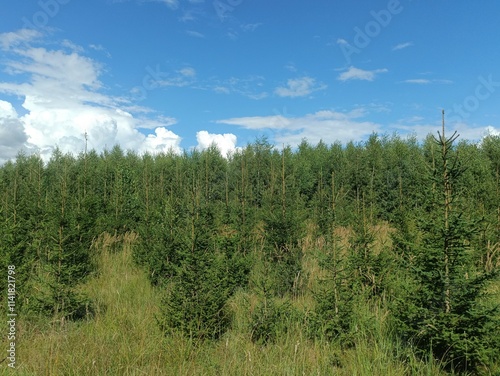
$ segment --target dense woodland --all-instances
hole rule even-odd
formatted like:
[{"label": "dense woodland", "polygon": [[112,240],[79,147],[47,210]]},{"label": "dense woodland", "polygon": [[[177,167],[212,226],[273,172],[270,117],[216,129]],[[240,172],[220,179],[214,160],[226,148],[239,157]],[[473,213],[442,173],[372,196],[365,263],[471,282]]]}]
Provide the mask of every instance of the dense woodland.
[{"label": "dense woodland", "polygon": [[[337,343],[341,349],[355,346],[359,305],[384,307],[389,315],[395,339],[423,359],[437,359],[445,371],[478,373],[499,372],[500,324],[498,286],[500,223],[500,136],[487,136],[479,145],[442,134],[444,129],[420,142],[415,138],[372,134],[366,142],[311,145],[305,140],[297,148],[272,146],[264,137],[225,158],[216,147],[177,154],[139,155],[116,147],[100,154],[90,151],[74,156],[55,151],[46,164],[36,155],[22,155],[0,167],[0,259],[2,271],[15,264],[17,283],[17,306],[23,317],[43,317],[60,323],[91,319],[100,308],[78,286],[99,275],[97,238],[102,234],[138,234],[132,251],[134,262],[148,273],[151,285],[163,294],[157,322],[166,337],[179,333],[200,342],[219,341],[232,326],[234,316],[228,301],[239,291],[255,291],[259,302],[248,314],[250,341],[268,347],[285,334],[290,323],[299,323],[309,338]],[[320,271],[312,274],[305,261],[305,251],[313,255]],[[375,238],[382,225],[390,231],[385,243],[375,245]],[[292,301],[305,296],[310,297],[307,307],[297,308]],[[348,240],[340,239],[338,229],[344,229]],[[0,285],[4,307],[6,283]]]}]

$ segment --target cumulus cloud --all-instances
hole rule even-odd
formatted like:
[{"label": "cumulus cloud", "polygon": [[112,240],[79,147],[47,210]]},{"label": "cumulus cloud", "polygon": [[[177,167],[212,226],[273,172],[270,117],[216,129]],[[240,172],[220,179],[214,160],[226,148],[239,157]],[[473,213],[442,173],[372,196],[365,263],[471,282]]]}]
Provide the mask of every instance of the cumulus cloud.
[{"label": "cumulus cloud", "polygon": [[234,152],[237,148],[236,146],[237,138],[235,135],[230,133],[226,134],[212,134],[205,131],[199,131],[196,135],[197,140],[198,144],[197,148],[202,150],[206,149],[212,145],[216,145],[219,150],[223,156],[227,157],[229,154]]},{"label": "cumulus cloud", "polygon": [[346,71],[341,73],[338,78],[341,81],[356,80],[360,80],[373,81],[376,77],[376,75],[380,73],[385,73],[389,71],[385,69],[368,70],[364,70],[351,66]]},{"label": "cumulus cloud", "polygon": [[311,77],[306,76],[301,78],[293,79],[289,79],[286,86],[276,88],[274,93],[281,97],[299,97],[306,96],[310,94],[315,91],[326,89],[326,85],[321,83],[317,83],[315,79]]},{"label": "cumulus cloud", "polygon": [[5,101],[0,100],[0,163],[3,163],[7,160],[15,157],[18,152],[22,149],[27,140],[27,139],[22,122],[18,118],[17,113],[11,104]]},{"label": "cumulus cloud", "polygon": [[181,140],[180,136],[177,135],[171,131],[163,127],[159,127],[155,129],[155,135],[149,134],[139,147],[139,151],[142,152],[154,153],[159,152],[167,152],[172,151],[176,153],[180,153],[180,149],[179,145]]},{"label": "cumulus cloud", "polygon": [[[51,50],[26,42],[30,36],[22,30],[15,35],[0,34],[1,45],[6,58],[2,61],[6,71],[14,78],[9,82],[0,82],[0,93],[24,98],[23,107],[26,113],[20,117],[11,104],[5,101],[0,102],[0,160],[12,158],[20,148],[40,154],[42,158],[48,159],[53,149],[57,146],[64,152],[79,152],[83,150],[87,133],[89,146],[99,151],[112,148],[117,143],[124,148],[142,152],[154,152],[172,149],[179,153],[181,138],[164,127],[175,123],[175,119],[168,117],[158,117],[150,119],[138,116],[132,111],[133,107],[126,99],[101,93],[103,86],[100,79],[103,69],[102,65],[73,49],[70,53],[60,49]],[[154,133],[146,136],[137,129],[154,129]],[[187,68],[180,75],[191,76],[195,71]],[[25,41],[24,46],[12,41]],[[9,39],[9,43],[2,42]]]},{"label": "cumulus cloud", "polygon": [[498,129],[492,126],[488,126],[485,131],[485,135],[494,136],[500,136],[500,128]]}]

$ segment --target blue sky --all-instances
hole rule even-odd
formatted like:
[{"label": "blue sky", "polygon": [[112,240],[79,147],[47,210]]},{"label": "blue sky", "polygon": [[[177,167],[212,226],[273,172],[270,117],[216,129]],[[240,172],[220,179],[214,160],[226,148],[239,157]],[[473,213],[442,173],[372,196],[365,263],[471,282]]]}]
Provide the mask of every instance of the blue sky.
[{"label": "blue sky", "polygon": [[123,148],[143,152],[204,148],[214,142],[226,153],[266,135],[272,143],[296,145],[304,138],[315,144],[321,139],[327,143],[365,140],[372,132],[403,135],[414,134],[420,139],[440,128],[441,108],[446,110],[449,128],[457,129],[465,139],[478,140],[488,132],[500,132],[500,27],[498,21],[500,2],[491,0],[475,3],[467,1],[369,0],[266,1],[258,0],[20,0],[3,4],[0,19],[0,162],[12,158],[21,150],[38,153],[46,159],[56,145],[64,151],[80,152],[84,146],[86,132],[89,146],[100,151],[119,143]]}]

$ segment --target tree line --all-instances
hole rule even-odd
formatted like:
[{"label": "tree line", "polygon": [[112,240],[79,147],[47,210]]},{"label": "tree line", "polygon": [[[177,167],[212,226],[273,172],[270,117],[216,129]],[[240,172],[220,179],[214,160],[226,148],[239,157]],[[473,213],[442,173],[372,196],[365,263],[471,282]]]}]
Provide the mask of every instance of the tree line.
[{"label": "tree line", "polygon": [[[252,316],[252,340],[264,344],[286,329],[280,326],[284,318],[299,320],[308,328],[311,338],[321,338],[348,346],[352,341],[355,305],[360,302],[381,301],[390,309],[398,337],[416,349],[417,354],[444,359],[447,368],[459,371],[474,370],[494,362],[500,348],[498,305],[487,290],[497,278],[500,231],[500,136],[486,136],[479,144],[457,140],[457,135],[446,136],[444,128],[437,136],[429,135],[425,140],[373,134],[365,142],[310,145],[305,139],[297,148],[273,146],[263,137],[224,158],[215,145],[201,151],[139,155],[116,146],[102,153],[91,151],[74,156],[55,150],[47,164],[38,155],[21,155],[0,167],[0,258],[3,270],[9,265],[16,265],[18,302],[23,315],[42,315],[59,321],[92,318],[95,303],[79,292],[79,286],[98,272],[96,238],[105,232],[117,235],[132,231],[140,235],[133,254],[135,262],[147,271],[151,282],[165,293],[158,323],[166,334],[176,330],[199,340],[217,340],[231,327],[232,317],[227,302],[239,289],[255,289],[262,297]],[[282,301],[308,293],[303,241],[306,235],[324,242],[317,258],[323,274],[313,293],[314,306],[310,312],[298,312]],[[382,222],[392,229],[389,245],[378,250],[374,245],[374,227]],[[349,245],[341,245],[334,233],[337,227],[350,228]],[[0,286],[2,299],[6,296],[5,285]]]}]

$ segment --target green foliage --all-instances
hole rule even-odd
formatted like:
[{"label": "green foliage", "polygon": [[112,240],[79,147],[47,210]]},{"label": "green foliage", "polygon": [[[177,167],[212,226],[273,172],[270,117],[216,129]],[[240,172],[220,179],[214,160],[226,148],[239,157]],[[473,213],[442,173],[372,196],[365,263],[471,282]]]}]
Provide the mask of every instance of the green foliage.
[{"label": "green foliage", "polygon": [[[229,253],[220,253],[215,247],[214,218],[208,206],[204,205],[199,207],[194,207],[191,216],[190,237],[186,247],[177,250],[179,257],[177,270],[172,282],[167,288],[167,292],[163,300],[162,313],[159,319],[160,326],[164,332],[171,333],[178,330],[185,335],[198,340],[217,339],[231,326],[231,314],[227,307],[227,301],[234,292],[238,284],[242,282],[244,272],[237,269],[238,264],[234,266],[235,275],[228,275]],[[177,231],[186,231],[181,227],[175,227]],[[244,267],[243,263],[238,266]],[[195,195],[199,192],[195,191]]]},{"label": "green foliage", "polygon": [[345,346],[351,344],[351,330],[353,322],[353,312],[355,301],[355,291],[352,287],[352,275],[345,258],[340,255],[342,250],[337,246],[337,241],[335,238],[332,246],[332,252],[325,255],[319,253],[319,264],[327,273],[325,277],[321,279],[318,288],[314,293],[315,307],[310,320],[310,330],[312,335],[322,337],[330,341],[338,342]]},{"label": "green foliage", "polygon": [[25,305],[24,312],[29,315],[43,316],[64,322],[65,319],[74,320],[79,320],[91,318],[95,315],[95,303],[85,295],[72,287],[61,283],[48,272],[46,272],[41,275],[39,274],[31,280],[29,286],[37,292],[30,297]]},{"label": "green foliage", "polygon": [[368,297],[381,296],[387,285],[386,277],[390,270],[390,259],[385,249],[376,252],[374,248],[375,236],[374,232],[367,225],[364,219],[360,219],[354,228],[349,240],[349,246],[347,252],[347,267],[350,277],[349,285],[352,290],[364,293]]},{"label": "green foliage", "polygon": [[134,249],[134,259],[138,264],[143,266],[148,270],[148,274],[151,280],[154,285],[159,285],[175,276],[183,258],[182,251],[189,247],[189,239],[183,230],[184,221],[182,217],[182,211],[175,209],[181,209],[176,205],[170,205],[170,203],[166,203],[162,211],[150,214],[149,218],[138,226],[138,231],[140,238],[140,242]]},{"label": "green foliage", "polygon": [[255,308],[252,314],[250,324],[251,337],[252,342],[263,345],[272,344],[279,338],[284,337],[287,333],[292,323],[298,321],[300,317],[299,313],[294,309],[288,301],[279,302],[271,295],[269,291],[263,290],[261,299]]},{"label": "green foliage", "polygon": [[265,229],[267,242],[268,270],[273,279],[273,290],[276,296],[281,296],[290,292],[296,292],[297,281],[302,271],[302,252],[298,246],[297,219],[290,212],[286,213],[271,214],[265,221]]},{"label": "green foliage", "polygon": [[[186,338],[217,339],[231,328],[234,294],[251,295],[264,284],[265,294],[241,322],[250,322],[251,340],[260,344],[278,342],[300,318],[295,306],[304,307],[314,340],[348,345],[356,342],[362,326],[367,333],[377,328],[369,314],[363,314],[363,307],[385,309],[388,303],[395,318],[395,327],[406,346],[422,356],[429,354],[456,371],[486,368],[498,350],[498,313],[494,308],[494,297],[487,294],[500,264],[498,253],[500,230],[500,144],[497,136],[488,136],[480,144],[464,143],[444,146],[429,137],[422,144],[413,138],[373,134],[364,142],[309,145],[305,139],[295,151],[289,147],[277,148],[264,137],[224,158],[214,145],[206,150],[141,156],[117,147],[103,153],[86,151],[75,158],[56,150],[47,164],[37,156],[20,155],[0,168],[0,268],[16,265],[18,304],[21,313],[38,313],[57,320],[90,317],[94,305],[81,292],[83,283],[96,273],[96,241],[104,231],[116,239],[128,231],[140,235],[131,252],[135,261],[147,274],[155,289],[164,295],[158,320],[164,333],[181,332]],[[387,244],[380,244],[378,230],[396,230]],[[342,226],[345,237],[334,239],[332,234]],[[324,254],[315,259],[310,252],[317,247]],[[4,300],[6,284],[0,288]],[[315,291],[311,303],[310,287]]]},{"label": "green foliage", "polygon": [[457,136],[445,138],[444,132],[434,143],[441,152],[439,160],[435,154],[430,168],[428,214],[422,217],[418,227],[421,239],[418,243],[415,236],[411,237],[407,226],[403,226],[397,246],[401,246],[409,276],[415,279],[406,296],[397,302],[396,314],[402,336],[414,346],[420,354],[425,356],[430,352],[450,370],[475,372],[482,366],[491,364],[495,356],[499,356],[498,338],[500,326],[497,308],[489,307],[484,300],[488,283],[496,277],[496,273],[486,273],[476,269],[469,245],[478,232],[477,221],[467,219],[464,215],[461,191],[455,190],[455,183],[463,173],[461,162],[454,153],[453,143]]},{"label": "green foliage", "polygon": [[170,333],[178,331],[191,338],[199,340],[212,339],[218,339],[231,325],[231,314],[226,305],[227,301],[231,294],[231,289],[224,274],[224,269],[219,259],[212,259],[201,249],[197,249],[191,257],[187,257],[175,281],[169,287],[163,302],[161,315],[158,319],[161,329],[165,332]]}]

